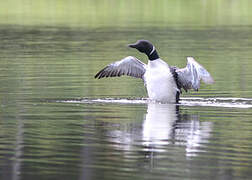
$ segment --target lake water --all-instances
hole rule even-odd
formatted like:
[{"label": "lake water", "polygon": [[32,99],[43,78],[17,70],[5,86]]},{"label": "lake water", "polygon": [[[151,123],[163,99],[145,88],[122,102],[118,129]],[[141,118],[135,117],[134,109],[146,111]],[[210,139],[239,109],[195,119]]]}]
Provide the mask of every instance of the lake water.
[{"label": "lake water", "polygon": [[[0,180],[82,179],[125,179],[252,179],[252,173],[252,21],[252,14],[249,8],[252,3],[246,0],[238,1],[194,1],[190,0],[186,3],[181,0],[169,2],[165,1],[148,1],[148,3],[128,1],[95,2],[91,1],[70,3],[66,1],[56,2],[38,0],[35,4],[28,0],[21,4],[14,4],[10,1],[1,4],[5,11],[0,11],[0,160]],[[146,91],[141,80],[127,77],[96,80],[93,76],[107,64],[130,55],[135,56],[147,64],[147,58],[133,49],[127,48],[127,44],[133,43],[139,39],[147,39],[153,42],[163,60],[172,65],[184,68],[187,56],[194,56],[197,61],[205,66],[212,75],[215,81],[213,85],[202,84],[199,92],[183,93],[181,104],[159,104],[148,101]],[[10,5],[14,8],[6,10]]]}]

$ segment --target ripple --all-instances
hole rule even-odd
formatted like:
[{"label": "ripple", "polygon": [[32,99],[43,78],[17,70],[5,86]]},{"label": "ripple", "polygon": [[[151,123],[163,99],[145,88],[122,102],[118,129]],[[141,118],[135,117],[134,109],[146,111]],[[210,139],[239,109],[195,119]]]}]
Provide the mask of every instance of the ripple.
[{"label": "ripple", "polygon": [[181,98],[180,104],[186,106],[206,106],[219,107],[236,108],[252,108],[252,99],[250,98],[230,98],[232,97],[222,98],[193,98],[189,97],[191,98]]},{"label": "ripple", "polygon": [[[237,108],[252,108],[252,99],[250,98],[233,98],[229,97],[211,98],[204,98],[196,97],[198,98],[188,97],[183,97],[185,98],[181,98],[181,102],[177,105],[188,106],[207,106],[216,107]],[[133,98],[135,99],[127,98],[100,98],[96,99],[88,98],[81,98],[83,99],[78,99],[66,100],[58,101],[56,102],[76,103],[108,103],[129,104],[142,104],[155,103],[159,103],[157,102],[151,101],[150,99],[146,98]]]}]

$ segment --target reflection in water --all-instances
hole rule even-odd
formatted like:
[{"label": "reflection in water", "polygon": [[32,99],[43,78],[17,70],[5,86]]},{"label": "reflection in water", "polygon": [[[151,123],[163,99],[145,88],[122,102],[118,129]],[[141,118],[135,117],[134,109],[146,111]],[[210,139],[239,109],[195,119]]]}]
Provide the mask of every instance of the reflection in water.
[{"label": "reflection in water", "polygon": [[[186,139],[186,155],[188,156],[192,156],[197,155],[198,152],[200,152],[204,151],[200,149],[200,146],[204,146],[201,144],[209,142],[208,141],[208,137],[209,138],[212,127],[212,123],[208,122],[202,122],[193,119],[194,117],[191,118],[188,123],[188,127],[182,127],[180,130],[182,131],[181,136],[183,136],[182,140],[183,139]],[[178,137],[180,132],[180,131],[178,129],[177,134]]]},{"label": "reflection in water", "polygon": [[15,147],[16,145],[15,151],[13,163],[13,170],[12,175],[13,175],[12,179],[15,180],[19,180],[20,178],[21,164],[21,157],[23,154],[23,139],[24,127],[23,120],[19,118],[18,121],[18,128],[17,133]]},{"label": "reflection in water", "polygon": [[[4,160],[4,166],[2,170],[1,168],[0,180],[1,178],[5,179],[18,180],[20,179],[21,167],[22,163],[21,158],[23,155],[23,147],[24,139],[23,135],[24,133],[24,129],[23,118],[22,120],[19,116],[17,122],[17,131],[15,135],[14,150],[12,154],[11,155],[7,155],[2,159],[1,157],[0,160]],[[0,150],[2,150],[2,146],[0,146],[1,147]]]},{"label": "reflection in water", "polygon": [[166,140],[172,139],[173,130],[174,124],[177,120],[177,116],[176,109],[178,107],[172,104],[163,104],[149,103],[148,106],[146,117],[143,122],[143,138],[144,144],[150,147],[152,146],[166,144],[169,142]]},{"label": "reflection in water", "polygon": [[185,146],[186,157],[197,155],[196,154],[200,151],[202,144],[207,142],[212,128],[212,123],[208,122],[200,122],[198,115],[181,114],[179,111],[179,106],[172,104],[165,104],[149,103],[146,115],[144,117],[142,125],[134,124],[125,129],[109,132],[110,141],[115,143],[113,146],[120,149],[126,150],[128,151],[132,149],[134,145],[139,145],[139,142],[144,146],[146,151],[151,152],[162,152],[167,151],[164,146],[169,144],[179,146]]}]

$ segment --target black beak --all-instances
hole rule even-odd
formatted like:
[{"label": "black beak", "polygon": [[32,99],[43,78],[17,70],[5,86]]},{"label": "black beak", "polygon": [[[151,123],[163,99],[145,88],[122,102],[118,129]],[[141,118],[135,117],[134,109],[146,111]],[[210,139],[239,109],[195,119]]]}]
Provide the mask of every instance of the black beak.
[{"label": "black beak", "polygon": [[136,43],[134,44],[128,44],[128,47],[135,48],[137,47]]}]

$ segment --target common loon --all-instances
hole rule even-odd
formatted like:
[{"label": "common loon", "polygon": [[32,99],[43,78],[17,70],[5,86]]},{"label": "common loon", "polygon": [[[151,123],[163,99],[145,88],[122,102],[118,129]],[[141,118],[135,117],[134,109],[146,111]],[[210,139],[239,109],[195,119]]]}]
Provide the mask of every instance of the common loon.
[{"label": "common loon", "polygon": [[195,61],[193,57],[187,57],[187,63],[186,67],[180,69],[174,66],[170,66],[160,58],[155,47],[154,47],[150,41],[146,40],[139,40],[134,44],[127,45],[132,48],[136,48],[139,52],[144,53],[148,56],[148,63],[147,65],[131,55],[119,61],[117,61],[108,65],[97,73],[94,78],[114,77],[117,76],[125,75],[143,79],[145,85],[148,93],[149,99],[160,102],[165,103],[177,103],[182,92],[182,87],[186,92],[190,89],[198,90],[200,86],[200,79],[207,84],[215,83],[209,72],[201,65]]}]

